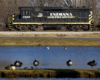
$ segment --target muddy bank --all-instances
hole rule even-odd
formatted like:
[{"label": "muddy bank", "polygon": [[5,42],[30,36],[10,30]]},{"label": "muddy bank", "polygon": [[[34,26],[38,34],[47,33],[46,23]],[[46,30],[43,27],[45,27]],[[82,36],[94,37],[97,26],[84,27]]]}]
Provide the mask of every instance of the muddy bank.
[{"label": "muddy bank", "polygon": [[63,78],[67,77],[76,78],[100,78],[100,70],[98,69],[34,69],[32,70],[0,70],[0,77],[3,78],[20,78],[18,77],[22,78],[20,77],[25,78]]}]

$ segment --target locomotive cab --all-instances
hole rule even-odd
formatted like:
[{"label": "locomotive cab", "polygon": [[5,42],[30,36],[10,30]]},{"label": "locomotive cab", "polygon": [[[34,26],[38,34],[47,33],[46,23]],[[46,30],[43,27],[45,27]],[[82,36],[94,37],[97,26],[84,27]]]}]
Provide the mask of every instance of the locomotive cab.
[{"label": "locomotive cab", "polygon": [[26,20],[31,20],[32,12],[32,8],[26,7],[20,7],[20,9],[21,19]]}]

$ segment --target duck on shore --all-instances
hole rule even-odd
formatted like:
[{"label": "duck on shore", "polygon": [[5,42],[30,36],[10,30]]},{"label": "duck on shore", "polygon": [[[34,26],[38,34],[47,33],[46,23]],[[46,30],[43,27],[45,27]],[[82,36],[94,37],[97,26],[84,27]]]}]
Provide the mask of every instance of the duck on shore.
[{"label": "duck on shore", "polygon": [[23,68],[26,69],[28,69],[28,67]]},{"label": "duck on shore", "polygon": [[73,62],[70,60],[69,59],[66,63],[70,69],[69,65],[70,66],[72,66]]},{"label": "duck on shore", "polygon": [[15,70],[16,69],[15,65],[11,64],[10,66],[5,67],[5,69],[11,70]]},{"label": "duck on shore", "polygon": [[21,67],[22,66],[22,62],[16,60],[14,63],[15,66],[17,67]]},{"label": "duck on shore", "polygon": [[89,65],[92,67],[93,70],[93,66],[96,66],[97,64],[95,61],[95,60],[91,61],[86,64]]}]

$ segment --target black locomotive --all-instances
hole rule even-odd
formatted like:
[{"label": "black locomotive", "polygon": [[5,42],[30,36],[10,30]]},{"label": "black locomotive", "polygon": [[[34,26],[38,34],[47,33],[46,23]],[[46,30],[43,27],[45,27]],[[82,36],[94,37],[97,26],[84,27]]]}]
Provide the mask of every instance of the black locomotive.
[{"label": "black locomotive", "polygon": [[12,16],[12,20],[8,27],[9,27],[10,30],[30,30],[39,31],[43,30],[47,28],[51,29],[52,28],[64,30],[74,31],[77,30],[85,30],[83,31],[91,30],[95,27],[93,27],[93,22],[92,11],[89,7],[82,6],[84,7],[68,7],[70,8],[62,7],[19,7],[20,13],[18,14],[13,14]]}]

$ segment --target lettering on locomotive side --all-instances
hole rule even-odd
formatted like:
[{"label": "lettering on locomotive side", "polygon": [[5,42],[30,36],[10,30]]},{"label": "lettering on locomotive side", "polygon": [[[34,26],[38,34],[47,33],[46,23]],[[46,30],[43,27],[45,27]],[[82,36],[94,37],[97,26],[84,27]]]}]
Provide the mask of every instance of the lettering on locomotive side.
[{"label": "lettering on locomotive side", "polygon": [[49,18],[74,18],[76,17],[71,14],[73,13],[50,13],[50,16],[46,17]]},{"label": "lettering on locomotive side", "polygon": [[26,18],[30,18],[30,16],[23,16],[23,18],[28,19]]}]

